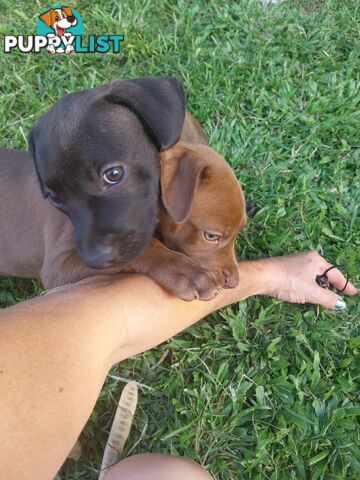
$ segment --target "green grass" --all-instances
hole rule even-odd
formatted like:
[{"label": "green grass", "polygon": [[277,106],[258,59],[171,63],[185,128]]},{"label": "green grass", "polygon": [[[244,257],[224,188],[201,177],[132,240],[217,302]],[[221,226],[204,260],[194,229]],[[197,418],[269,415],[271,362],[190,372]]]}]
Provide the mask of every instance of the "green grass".
[{"label": "green grass", "polygon": [[[174,75],[183,80],[188,96],[188,107],[203,124],[214,148],[223,153],[234,169],[248,197],[261,207],[238,241],[239,258],[255,258],[315,248],[331,262],[342,264],[352,280],[359,282],[359,128],[359,7],[357,0],[309,1],[288,1],[281,5],[265,7],[253,1],[158,0],[99,1],[78,1],[75,6],[83,17],[86,33],[125,33],[124,49],[121,55],[79,55],[57,58],[47,55],[1,54],[1,145],[25,149],[25,137],[35,119],[62,95],[77,89],[88,88],[114,79],[150,75]],[[360,364],[359,299],[348,299],[348,310],[336,315],[321,309],[284,304],[271,299],[257,297],[217,313],[157,348],[130,359],[113,369],[112,374],[141,382],[151,388],[142,388],[134,425],[125,453],[149,451],[186,455],[204,464],[217,480],[254,479],[360,479],[360,449],[359,404]],[[82,435],[83,457],[78,461],[67,461],[60,474],[63,480],[95,479],[122,382],[109,376],[95,409]],[[34,34],[34,17],[45,3],[25,1],[1,1],[0,34]],[[6,306],[40,292],[37,283],[0,279],[0,301]]]}]

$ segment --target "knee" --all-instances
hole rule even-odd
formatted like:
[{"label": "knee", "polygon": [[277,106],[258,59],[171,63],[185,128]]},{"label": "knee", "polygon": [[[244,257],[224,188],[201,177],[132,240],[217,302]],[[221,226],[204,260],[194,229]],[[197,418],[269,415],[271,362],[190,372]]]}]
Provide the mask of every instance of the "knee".
[{"label": "knee", "polygon": [[183,480],[187,479],[196,480],[213,480],[213,478],[205,469],[195,462],[187,458],[153,453],[146,453],[132,456],[121,461],[109,469],[105,477],[106,480],[150,480],[154,478],[158,480]]}]

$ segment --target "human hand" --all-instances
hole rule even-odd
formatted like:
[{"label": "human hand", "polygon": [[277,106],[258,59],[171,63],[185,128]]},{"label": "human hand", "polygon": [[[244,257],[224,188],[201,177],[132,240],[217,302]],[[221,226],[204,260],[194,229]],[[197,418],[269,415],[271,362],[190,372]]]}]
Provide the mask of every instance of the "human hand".
[{"label": "human hand", "polygon": [[[318,275],[322,275],[331,265],[315,251],[310,251],[304,253],[281,257],[275,257],[263,260],[270,263],[271,267],[267,269],[269,276],[265,289],[263,293],[276,298],[293,303],[308,303],[319,304],[327,308],[338,310],[344,309],[346,305],[342,298],[336,293],[330,290],[322,288],[316,283],[315,278]],[[336,267],[327,273],[329,284],[340,290],[344,288],[346,280],[343,274]],[[349,281],[343,294],[348,295],[355,295],[358,291]]]}]

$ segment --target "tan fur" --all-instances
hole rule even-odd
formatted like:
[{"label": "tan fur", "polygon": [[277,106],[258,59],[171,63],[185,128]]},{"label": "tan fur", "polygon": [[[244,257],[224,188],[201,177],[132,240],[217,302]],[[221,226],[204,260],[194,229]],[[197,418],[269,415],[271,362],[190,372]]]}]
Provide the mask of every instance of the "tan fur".
[{"label": "tan fur", "polygon": [[[238,280],[238,269],[235,256],[234,247],[236,236],[245,225],[247,219],[244,195],[238,182],[230,167],[223,158],[208,146],[200,145],[179,144],[172,149],[160,155],[162,163],[162,184],[163,198],[167,196],[167,189],[173,192],[172,185],[167,183],[165,175],[171,160],[179,161],[179,157],[185,158],[194,165],[200,165],[200,173],[198,173],[196,187],[191,204],[191,208],[184,222],[175,223],[165,209],[161,213],[159,225],[159,232],[164,243],[169,249],[181,252],[204,267],[216,277],[218,285],[224,288],[237,286]],[[204,237],[205,231],[216,232],[222,235],[218,242],[209,242]],[[181,202],[181,198],[173,200],[175,204]]]},{"label": "tan fur", "polygon": [[188,143],[208,145],[208,139],[205,133],[200,125],[196,119],[187,111],[180,141]]}]

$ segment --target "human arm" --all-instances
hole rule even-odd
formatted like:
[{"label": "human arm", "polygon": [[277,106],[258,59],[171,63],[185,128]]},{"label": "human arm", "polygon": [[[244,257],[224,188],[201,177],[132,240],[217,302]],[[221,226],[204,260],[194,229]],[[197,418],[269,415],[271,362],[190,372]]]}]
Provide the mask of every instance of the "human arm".
[{"label": "human arm", "polygon": [[[111,365],[123,359],[155,346],[191,325],[214,310],[256,294],[269,294],[292,300],[293,291],[304,292],[294,300],[307,301],[323,300],[323,291],[312,281],[325,262],[320,256],[310,253],[296,256],[243,262],[239,264],[239,287],[222,291],[213,300],[206,302],[199,301],[185,302],[167,293],[148,277],[133,274],[116,277],[94,277],[78,283],[58,288],[45,295],[4,310],[0,314],[0,442],[2,446],[0,456],[0,477],[9,480],[40,480],[53,478],[81,431],[94,406],[103,382]],[[335,271],[335,281],[342,287],[345,279]],[[356,291],[350,283],[345,293],[353,295]],[[330,306],[334,306],[337,296],[333,293]]]}]

